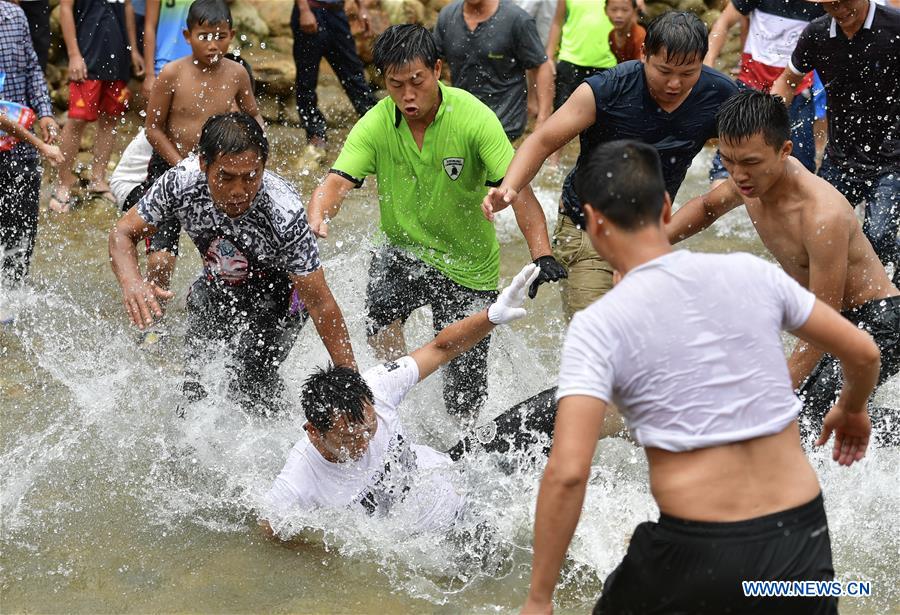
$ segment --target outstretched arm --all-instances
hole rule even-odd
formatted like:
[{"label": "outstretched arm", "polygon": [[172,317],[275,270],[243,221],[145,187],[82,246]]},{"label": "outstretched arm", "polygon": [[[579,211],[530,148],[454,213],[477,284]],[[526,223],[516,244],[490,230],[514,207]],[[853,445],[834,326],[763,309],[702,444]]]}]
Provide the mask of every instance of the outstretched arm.
[{"label": "outstretched arm", "polygon": [[528,287],[537,277],[540,272],[536,265],[530,264],[524,267],[514,278],[510,285],[503,290],[495,303],[491,305],[488,309],[472,315],[445,328],[429,343],[409,354],[417,364],[419,371],[419,379],[423,380],[440,367],[473,347],[492,331],[496,325],[509,323],[525,316],[527,312],[522,307]]},{"label": "outstretched arm", "polygon": [[729,0],[719,17],[715,22],[709,34],[709,38],[708,51],[702,63],[710,67],[715,67],[715,64],[726,41],[730,30],[733,26],[741,21],[742,17],[741,13],[736,8]]},{"label": "outstretched arm", "polygon": [[548,157],[585,129],[594,123],[596,116],[596,105],[594,95],[589,85],[581,84],[562,107],[558,110],[537,130],[528,137],[517,151],[506,172],[503,182],[499,188],[492,188],[483,201],[482,208],[486,216],[498,211],[515,202],[519,192],[532,180]]},{"label": "outstretched arm", "polygon": [[174,62],[166,65],[160,73],[152,90],[147,108],[146,129],[146,137],[156,152],[165,159],[168,164],[175,166],[180,163],[183,157],[178,149],[166,132],[171,105],[174,94],[175,75]]},{"label": "outstretched arm", "polygon": [[138,214],[136,208],[132,207],[118,221],[111,231],[109,237],[109,254],[112,268],[123,294],[123,301],[126,311],[134,324],[141,329],[153,323],[153,317],[161,317],[163,313],[159,300],[174,297],[173,293],[144,280],[139,269],[135,246],[138,241],[154,234],[157,228],[144,221]]},{"label": "outstretched arm", "polygon": [[771,94],[779,96],[783,98],[787,106],[791,106],[796,90],[804,78],[804,74],[795,72],[788,65],[774,83],[770,91]]},{"label": "outstretched arm", "polygon": [[328,223],[338,212],[345,196],[357,185],[352,181],[331,171],[325,179],[314,191],[308,207],[308,222],[315,235],[325,239],[328,235]]},{"label": "outstretched arm", "polygon": [[673,215],[670,221],[665,227],[670,243],[674,244],[690,237],[709,227],[720,217],[729,211],[744,203],[730,178],[711,191],[701,196],[690,200]]},{"label": "outstretched arm", "polygon": [[560,570],[580,516],[594,452],[602,430],[607,404],[598,398],[581,395],[563,397],[559,402],[550,456],[540,486],[535,517],[532,573],[528,598],[522,610],[523,614],[551,613],[553,594]]},{"label": "outstretched arm", "polygon": [[320,268],[307,276],[290,275],[291,281],[300,298],[304,302],[316,329],[334,364],[357,368],[344,318],[326,282],[323,268]]},{"label": "outstretched arm", "polygon": [[871,427],[867,411],[867,401],[878,381],[880,366],[880,351],[869,334],[859,329],[820,300],[816,300],[812,312],[804,325],[792,332],[802,340],[839,359],[844,380],[839,399],[824,418],[822,432],[816,446],[824,445],[834,432],[833,459],[842,465],[850,465],[864,457],[869,440]]}]

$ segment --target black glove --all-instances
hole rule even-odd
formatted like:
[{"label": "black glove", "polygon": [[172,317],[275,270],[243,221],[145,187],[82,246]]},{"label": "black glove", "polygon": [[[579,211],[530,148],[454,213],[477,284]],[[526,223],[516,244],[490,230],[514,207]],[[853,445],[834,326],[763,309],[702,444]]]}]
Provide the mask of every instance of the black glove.
[{"label": "black glove", "polygon": [[540,268],[540,273],[537,279],[531,285],[529,289],[528,296],[532,299],[536,296],[539,286],[546,282],[555,282],[568,277],[567,273],[563,266],[552,256],[547,255],[538,258],[533,262]]}]

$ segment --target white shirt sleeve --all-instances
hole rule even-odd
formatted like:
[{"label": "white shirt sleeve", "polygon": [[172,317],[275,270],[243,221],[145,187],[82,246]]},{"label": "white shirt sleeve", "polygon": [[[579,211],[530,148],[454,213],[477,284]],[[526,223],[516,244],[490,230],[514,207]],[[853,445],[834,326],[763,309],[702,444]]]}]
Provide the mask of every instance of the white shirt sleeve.
[{"label": "white shirt sleeve", "polygon": [[615,349],[612,338],[605,330],[603,323],[597,322],[597,311],[587,310],[575,315],[567,332],[562,354],[557,395],[557,401],[567,396],[582,395],[594,397],[608,403],[612,402],[615,377],[613,356]]},{"label": "white shirt sleeve", "polygon": [[293,508],[308,503],[304,493],[304,482],[315,479],[307,475],[308,466],[305,458],[297,449],[296,444],[291,450],[285,465],[264,497],[264,506],[263,511],[264,515],[271,523],[273,513],[280,517]]},{"label": "white shirt sleeve", "polygon": [[362,376],[372,390],[374,396],[391,408],[396,408],[408,393],[419,381],[419,373],[418,366],[413,358],[409,356],[405,356],[395,361],[389,361],[366,371]]},{"label": "white shirt sleeve", "polygon": [[769,273],[769,281],[780,304],[782,311],[781,329],[788,331],[793,331],[804,325],[808,319],[815,304],[816,299],[815,295],[803,287],[780,268],[766,262]]}]

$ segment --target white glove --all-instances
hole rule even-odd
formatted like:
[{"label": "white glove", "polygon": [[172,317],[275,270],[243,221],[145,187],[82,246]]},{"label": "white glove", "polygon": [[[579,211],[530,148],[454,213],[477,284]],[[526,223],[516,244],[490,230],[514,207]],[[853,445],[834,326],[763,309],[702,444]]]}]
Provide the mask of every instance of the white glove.
[{"label": "white glove", "polygon": [[506,324],[526,316],[527,312],[522,306],[525,300],[527,291],[532,282],[540,275],[540,269],[533,263],[529,263],[514,277],[512,281],[500,294],[496,302],[488,307],[488,317],[491,322],[496,325]]}]

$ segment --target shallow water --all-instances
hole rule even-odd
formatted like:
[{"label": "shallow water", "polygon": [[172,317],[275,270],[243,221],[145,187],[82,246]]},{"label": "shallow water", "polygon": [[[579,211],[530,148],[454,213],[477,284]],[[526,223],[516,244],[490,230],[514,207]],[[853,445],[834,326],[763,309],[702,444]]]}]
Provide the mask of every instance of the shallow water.
[{"label": "shallow water", "polygon": [[[3,612],[254,612],[513,613],[525,598],[529,572],[532,517],[540,469],[524,470],[507,477],[492,458],[473,458],[453,477],[498,530],[491,573],[459,557],[459,549],[434,536],[408,537],[402,516],[387,522],[333,513],[292,520],[295,527],[306,526],[301,541],[289,548],[273,544],[256,530],[254,509],[301,431],[299,412],[272,420],[247,416],[226,399],[220,361],[209,373],[213,393],[181,420],[174,417],[179,379],[179,339],[167,340],[148,352],[136,348],[106,256],[106,236],[117,214],[97,201],[63,217],[42,215],[31,290],[9,297],[20,313],[14,325],[0,330],[0,470],[2,477],[0,552],[0,588]],[[811,454],[825,493],[839,580],[872,580],[872,598],[842,601],[842,613],[900,612],[900,533],[898,529],[900,452],[875,449],[864,462],[846,470],[836,467],[822,451]],[[595,600],[601,581],[619,562],[634,525],[658,514],[647,489],[644,455],[630,443],[615,439],[600,443],[582,518],[564,572],[558,612],[586,612]],[[553,383],[563,331],[557,290],[544,286],[525,320],[495,334],[490,363],[490,396],[483,420]],[[363,303],[369,245],[378,220],[373,181],[349,198],[321,248],[329,282],[345,314],[361,367],[375,363],[364,341]],[[410,434],[440,449],[455,442],[460,432],[443,410],[439,375],[418,388],[401,409]],[[689,245],[699,250],[764,252],[744,214],[738,211]],[[293,180],[305,199],[324,171],[306,172],[291,167],[291,152],[299,143],[296,129],[271,127],[274,167]],[[311,326],[302,335],[282,372],[291,391],[328,356]],[[502,278],[506,282],[529,257],[511,215],[504,211],[497,225],[502,244]],[[178,296],[167,317],[176,332],[183,323],[184,293],[200,267],[196,252],[185,237],[173,287]],[[538,179],[538,192],[552,226],[561,173],[546,169]],[[420,310],[406,328],[410,348],[431,338],[430,316]],[[703,189],[710,151],[700,155],[680,196],[688,198]],[[900,391],[893,381],[880,394],[882,404],[900,406]]]}]

